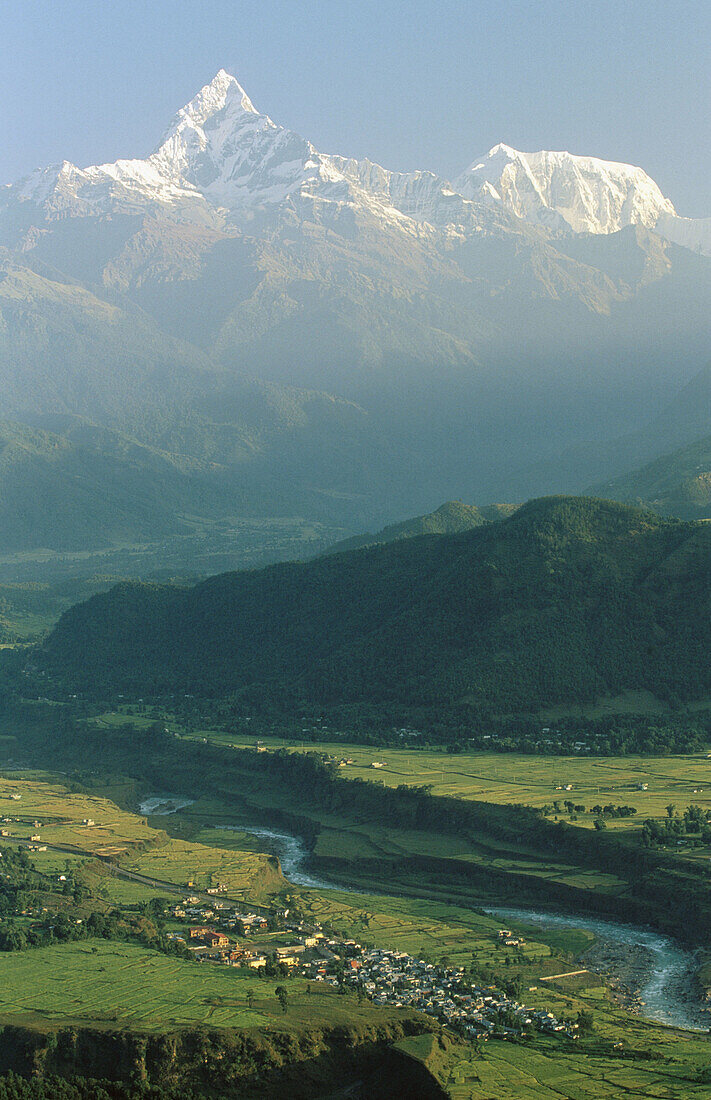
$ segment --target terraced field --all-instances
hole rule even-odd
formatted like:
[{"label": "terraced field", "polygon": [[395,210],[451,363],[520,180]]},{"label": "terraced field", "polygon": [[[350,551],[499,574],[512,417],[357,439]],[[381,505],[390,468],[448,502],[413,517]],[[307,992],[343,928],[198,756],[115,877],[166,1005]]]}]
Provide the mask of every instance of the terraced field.
[{"label": "terraced field", "polygon": [[[108,797],[70,791],[53,777],[31,773],[0,777],[0,817],[10,818],[3,827],[7,835],[0,839],[0,844],[28,843],[33,835],[41,837],[38,844],[49,849],[31,853],[37,869],[51,874],[64,872],[68,860],[81,862],[88,857],[98,856],[154,879],[184,887],[192,880],[200,891],[223,882],[232,896],[249,898],[258,901],[283,888],[284,881],[277,868],[267,855],[235,848],[233,834],[212,829],[203,829],[195,842],[168,837],[163,830],[148,824],[145,817],[122,809]],[[153,897],[161,891],[153,887],[120,879],[102,872],[102,867],[93,867],[88,873],[101,878],[102,893],[118,904],[130,904]],[[123,790],[109,785],[106,790]]]},{"label": "terraced field", "polygon": [[[274,995],[274,983],[260,981],[254,976],[234,969],[184,962],[132,944],[97,940],[0,955],[0,1020],[11,1023],[116,1025],[155,1029],[204,1023],[217,1027],[262,1027],[283,1016]],[[333,1019],[343,1022],[358,1007],[330,990],[316,989],[306,994],[306,982],[297,978],[289,980],[288,1027],[308,1020],[317,1023]],[[247,989],[253,989],[256,1003],[251,1011],[247,1005]]]},{"label": "terraced field", "polygon": [[[664,817],[669,802],[679,809],[693,803],[711,810],[711,757],[705,753],[657,757],[641,756],[607,757],[574,756],[562,757],[477,752],[452,754],[424,750],[374,749],[339,741],[324,741],[305,744],[269,738],[268,749],[286,748],[299,752],[320,752],[353,761],[342,768],[343,777],[366,779],[394,787],[401,785],[431,785],[434,794],[502,804],[516,803],[539,807],[568,799],[589,809],[600,802],[635,806],[636,818],[608,819],[608,826],[617,830],[636,826],[646,817]],[[254,746],[254,740],[203,730],[198,736],[243,747]],[[594,816],[589,813],[578,815],[577,825],[592,829]]]},{"label": "terraced field", "polygon": [[[301,910],[305,916],[359,940],[458,965],[490,968],[520,981],[524,1003],[570,1017],[582,1009],[595,1012],[593,1040],[577,1047],[538,1037],[524,1044],[494,1041],[484,1043],[481,1054],[470,1044],[452,1043],[434,1056],[428,1037],[408,1041],[410,1054],[423,1058],[454,1100],[607,1100],[637,1096],[676,1100],[709,1095],[699,1076],[711,1062],[707,1039],[634,1019],[614,1005],[597,974],[545,983],[540,979],[579,965],[575,960],[591,943],[592,935],[580,929],[524,932],[526,944],[507,949],[496,936],[499,921],[466,907],[435,900],[294,887],[280,878],[255,835],[214,826],[228,821],[233,808],[214,795],[160,821],[167,834],[136,814],[120,809],[109,797],[69,791],[56,775],[0,777],[0,813],[43,820],[41,834],[52,828],[77,847],[75,856],[60,852],[32,853],[48,867],[61,871],[65,860],[84,861],[83,871],[115,902],[123,889],[127,900],[144,900],[158,890],[112,878],[106,865],[91,859],[96,850],[96,836],[122,838],[131,849],[118,857],[122,865],[179,885],[194,881],[199,891],[224,880],[231,894],[241,891],[248,902],[269,874],[281,900]],[[284,1017],[274,994],[275,983],[235,969],[183,961],[132,943],[91,940],[0,954],[0,1021],[34,1026],[79,1025],[157,1030],[201,1024],[216,1027],[298,1030],[323,1024],[372,1025],[385,1018],[381,1010],[331,989],[288,978],[289,1011]],[[318,839],[323,850],[363,852],[417,852],[425,842],[423,834],[374,826],[349,828],[328,819]],[[464,844],[456,837],[430,837],[442,857],[465,858]],[[95,827],[81,826],[80,815],[95,817]],[[550,875],[566,875],[563,865],[547,868]],[[247,989],[254,991],[253,1008],[247,1004]],[[27,830],[15,821],[7,828]]]},{"label": "terraced field", "polygon": [[[39,834],[43,843],[81,853],[115,857],[127,853],[141,845],[160,842],[162,832],[147,825],[144,819],[122,809],[112,800],[104,796],[72,792],[54,778],[38,773],[18,773],[0,778],[0,816],[13,818],[5,826],[11,839],[27,840],[29,836]],[[36,819],[42,824],[35,828],[33,823]]]},{"label": "terraced field", "polygon": [[398,1042],[397,1048],[423,1062],[444,1087],[452,1100],[620,1100],[641,1097],[659,1100],[699,1100],[708,1097],[709,1039],[630,1019],[621,1026],[619,1017],[609,1012],[594,991],[583,1000],[552,993],[551,1002],[555,1008],[564,1003],[594,1007],[595,1035],[591,1042],[566,1045],[540,1037],[524,1044],[492,1040],[481,1044],[479,1049],[465,1043],[445,1044],[444,1051],[433,1036],[418,1036]]},{"label": "terraced field", "polygon": [[142,853],[135,858],[123,861],[122,866],[146,876],[184,887],[191,883],[193,888],[201,892],[223,885],[230,897],[241,897],[259,902],[283,888],[285,883],[276,865],[271,863],[268,857],[252,852],[222,846],[233,841],[229,834],[222,836],[215,830],[205,830],[205,844],[173,838],[165,845]]},{"label": "terraced field", "polygon": [[452,1100],[548,1100],[620,1100],[624,1097],[642,1097],[663,1100],[687,1100],[708,1096],[708,1084],[689,1079],[689,1065],[662,1066],[617,1058],[565,1052],[552,1048],[533,1048],[494,1042],[487,1044],[483,1058],[462,1059],[453,1065],[446,1078],[446,1088]]}]

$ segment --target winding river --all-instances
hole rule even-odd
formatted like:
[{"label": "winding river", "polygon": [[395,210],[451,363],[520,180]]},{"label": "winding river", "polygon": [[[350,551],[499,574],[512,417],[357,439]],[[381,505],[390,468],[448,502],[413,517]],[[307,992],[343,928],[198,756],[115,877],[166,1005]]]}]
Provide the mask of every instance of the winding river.
[{"label": "winding river", "polygon": [[303,839],[293,834],[277,831],[266,827],[234,825],[220,825],[224,829],[253,835],[261,839],[265,849],[279,858],[282,873],[292,884],[307,888],[337,890],[344,892],[353,892],[346,888],[312,875],[305,870],[309,856],[309,850]]},{"label": "winding river", "polygon": [[[639,988],[638,1012],[641,1016],[652,1021],[690,1030],[709,1030],[711,1018],[691,992],[696,965],[693,953],[669,937],[638,927],[595,918],[513,907],[486,907],[486,912],[503,920],[516,921],[534,928],[564,929],[579,928],[592,932],[598,945],[610,948],[613,962],[608,971],[614,976],[614,955],[630,958],[633,953],[643,964],[635,969]],[[264,850],[278,857],[284,877],[295,885],[307,888],[354,892],[346,887],[313,875],[308,872],[309,849],[303,837],[262,826],[227,824],[218,826],[229,831],[247,833],[260,839]],[[163,795],[147,797],[139,804],[141,814],[166,815],[191,804],[192,800]]]}]

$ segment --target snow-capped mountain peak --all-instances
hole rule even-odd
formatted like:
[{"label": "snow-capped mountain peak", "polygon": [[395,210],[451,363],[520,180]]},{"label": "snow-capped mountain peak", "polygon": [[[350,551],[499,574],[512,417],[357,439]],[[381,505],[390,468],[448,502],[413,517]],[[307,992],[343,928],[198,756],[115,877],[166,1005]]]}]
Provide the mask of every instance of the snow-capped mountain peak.
[{"label": "snow-capped mountain peak", "polygon": [[160,173],[180,180],[205,195],[212,190],[215,201],[221,202],[229,199],[226,185],[232,182],[234,190],[239,191],[248,169],[253,169],[258,161],[264,158],[277,135],[285,132],[270,119],[256,110],[245,91],[235,78],[222,69],[173,119],[159,145],[149,159]]},{"label": "snow-capped mountain peak", "polygon": [[177,127],[187,122],[196,126],[203,126],[212,115],[225,108],[228,102],[237,103],[242,110],[251,113],[257,113],[246,92],[234,77],[224,69],[220,69],[214,78],[185,106],[176,114],[169,127],[167,136]]},{"label": "snow-capped mountain peak", "polygon": [[484,157],[474,162],[458,181],[461,192],[473,198],[486,183],[493,187],[500,201],[518,217],[550,227],[557,221],[574,232],[611,233],[633,223],[653,228],[662,215],[675,215],[674,207],[651,178],[640,167],[557,151],[522,152],[500,143]]},{"label": "snow-capped mountain peak", "polygon": [[244,116],[259,116],[247,94],[234,77],[221,69],[209,84],[205,85],[193,99],[176,113],[152,155],[153,159],[162,156],[169,158],[179,148],[184,150],[194,143],[204,148],[215,131],[228,129],[245,121]]}]

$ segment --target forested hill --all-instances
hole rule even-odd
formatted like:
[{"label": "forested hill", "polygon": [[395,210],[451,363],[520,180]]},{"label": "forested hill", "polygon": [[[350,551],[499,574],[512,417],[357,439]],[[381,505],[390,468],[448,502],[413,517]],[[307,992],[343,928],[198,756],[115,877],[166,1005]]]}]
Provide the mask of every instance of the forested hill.
[{"label": "forested hill", "polygon": [[637,504],[642,502],[662,514],[689,520],[711,518],[711,436],[706,436],[691,444],[656,459],[642,468],[611,480],[590,490],[597,494],[627,503]]},{"label": "forested hill", "polygon": [[306,699],[325,706],[347,703],[426,705],[446,709],[465,703],[484,712],[530,712],[545,704],[586,701],[623,690],[645,688],[664,698],[695,699],[711,692],[711,525],[665,520],[653,513],[598,499],[556,497],[529,502],[507,520],[455,535],[425,536],[300,563],[282,564],[258,571],[218,575],[190,589],[123,584],[68,611],[37,655],[42,668],[79,688],[131,692],[183,691],[206,696],[243,692],[250,700],[289,705]]},{"label": "forested hill", "polygon": [[338,553],[427,534],[452,534],[473,529],[501,519],[513,513],[517,506],[512,504],[494,504],[482,507],[471,505],[456,500],[446,502],[433,512],[384,527],[376,533],[368,533],[354,536],[336,543],[326,550],[327,554]]}]

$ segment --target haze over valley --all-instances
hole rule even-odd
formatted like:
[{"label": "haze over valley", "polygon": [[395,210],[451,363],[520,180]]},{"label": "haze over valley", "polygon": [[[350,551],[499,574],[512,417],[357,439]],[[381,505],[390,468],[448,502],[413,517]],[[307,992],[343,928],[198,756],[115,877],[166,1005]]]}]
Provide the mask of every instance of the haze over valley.
[{"label": "haze over valley", "polygon": [[[67,162],[39,170],[0,191],[0,399],[2,403],[2,550],[85,550],[170,539],[239,518],[301,517],[339,536],[429,510],[454,496],[479,505],[559,491],[582,491],[711,432],[708,347],[711,310],[711,222],[683,217],[642,169],[564,153],[521,153],[503,144],[474,157],[462,134],[462,173],[450,183],[425,170],[406,174],[319,150],[258,111],[235,78],[223,70],[174,116],[150,157],[80,169]],[[57,517],[52,528],[16,503],[29,496]]]}]

